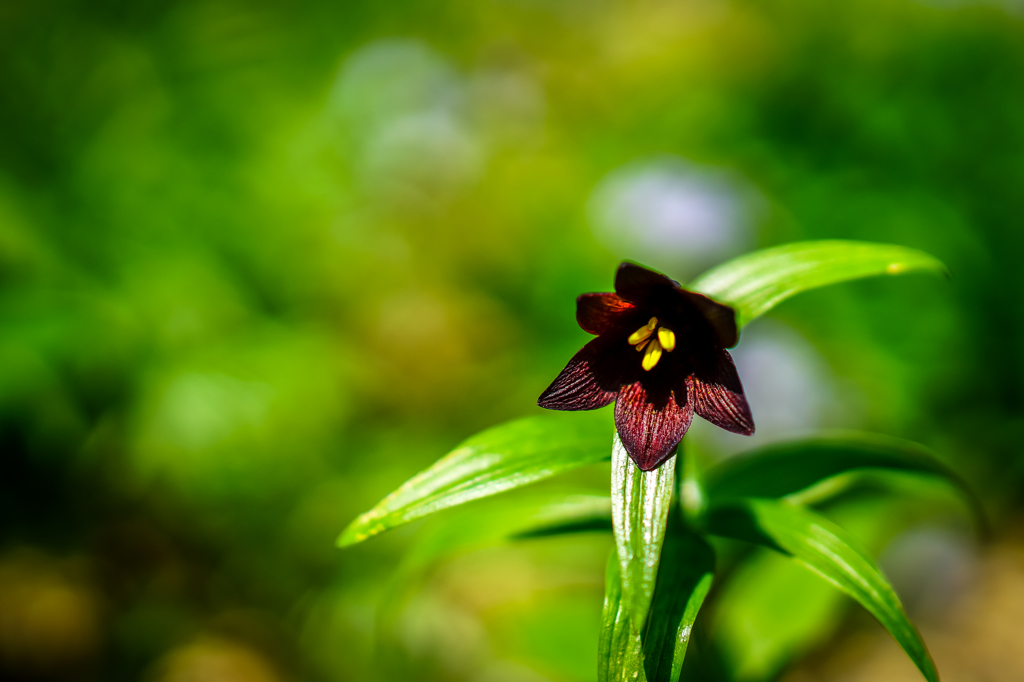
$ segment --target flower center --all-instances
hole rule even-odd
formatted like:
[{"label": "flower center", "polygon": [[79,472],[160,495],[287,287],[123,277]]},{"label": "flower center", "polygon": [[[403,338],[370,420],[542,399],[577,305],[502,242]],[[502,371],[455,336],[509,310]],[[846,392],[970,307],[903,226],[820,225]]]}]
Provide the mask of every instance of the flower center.
[{"label": "flower center", "polygon": [[641,362],[644,371],[649,371],[655,367],[661,358],[663,351],[668,352],[673,351],[676,345],[676,338],[674,332],[664,327],[658,327],[658,318],[652,317],[646,324],[628,337],[628,343],[635,346],[638,352],[645,352]]}]

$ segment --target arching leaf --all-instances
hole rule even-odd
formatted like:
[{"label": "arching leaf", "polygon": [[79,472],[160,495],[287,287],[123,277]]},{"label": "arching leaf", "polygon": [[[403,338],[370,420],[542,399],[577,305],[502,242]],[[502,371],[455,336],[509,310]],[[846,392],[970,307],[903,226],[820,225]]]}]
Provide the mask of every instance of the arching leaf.
[{"label": "arching leaf", "polygon": [[874,434],[850,432],[828,436],[809,438],[769,445],[731,458],[709,469],[705,474],[704,491],[711,505],[742,497],[782,497],[796,493],[829,478],[852,471],[872,469],[925,474],[943,478],[959,489],[978,518],[979,524],[984,526],[984,516],[980,502],[963,480],[924,446],[908,441]]},{"label": "arching leaf", "polygon": [[910,622],[896,594],[874,562],[845,531],[823,517],[809,510],[782,501],[752,499],[713,509],[708,518],[708,530],[715,535],[751,542],[771,548],[797,559],[864,606],[892,635],[929,682],[938,682],[938,676],[933,662],[919,634]]},{"label": "arching leaf", "polygon": [[704,476],[704,492],[712,499],[719,500],[735,497],[782,497],[806,488],[826,478],[857,469],[888,469],[931,474],[942,477],[960,487],[966,487],[962,479],[930,450],[914,442],[866,432],[844,432],[776,443],[740,454],[708,469]]},{"label": "arching leaf", "polygon": [[612,421],[607,411],[600,410],[588,413],[556,414],[526,418],[491,428],[472,437],[426,470],[415,476],[349,525],[338,539],[338,545],[343,547],[357,543],[386,530],[444,509],[526,485],[586,465],[607,460]]},{"label": "arching leaf", "polygon": [[718,266],[698,277],[688,287],[733,307],[737,315],[737,325],[741,327],[797,293],[840,282],[878,275],[892,275],[918,271],[946,272],[945,266],[935,258],[918,250],[896,245],[839,240],[797,242],[744,255]]}]

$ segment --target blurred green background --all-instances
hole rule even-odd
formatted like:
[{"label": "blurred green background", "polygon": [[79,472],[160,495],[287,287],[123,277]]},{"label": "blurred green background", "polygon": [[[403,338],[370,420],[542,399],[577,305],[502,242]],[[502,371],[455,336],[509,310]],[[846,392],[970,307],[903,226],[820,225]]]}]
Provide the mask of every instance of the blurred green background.
[{"label": "blurred green background", "polygon": [[[536,412],[535,399],[587,337],[573,320],[576,294],[610,289],[616,263],[630,257],[686,281],[707,267],[748,250],[799,239],[846,238],[899,243],[928,251],[950,265],[952,280],[913,276],[859,282],[805,294],[747,329],[735,353],[760,432],[750,441],[696,425],[687,442],[712,457],[821,427],[862,428],[910,438],[932,447],[981,490],[1013,567],[1024,479],[1024,306],[1024,24],[1016,1],[872,0],[839,4],[817,0],[458,0],[446,3],[8,0],[0,8],[0,675],[13,680],[247,681],[384,679],[492,682],[593,680],[607,535],[543,539],[462,554],[423,574],[377,646],[375,610],[405,552],[429,526],[457,522],[454,515],[406,528],[342,553],[333,540],[351,519],[469,435],[499,421]],[[732,576],[705,625],[726,677],[770,680],[810,650],[821,660],[876,627],[815,578],[767,555]],[[905,486],[910,503],[860,499],[832,511],[874,548],[915,616],[941,624],[955,596],[981,582],[989,566],[955,505]],[[595,467],[547,486],[553,490],[605,492],[608,467]],[[845,679],[824,665],[790,672],[790,679]],[[1011,592],[1024,614],[1024,583],[1008,578]]]}]

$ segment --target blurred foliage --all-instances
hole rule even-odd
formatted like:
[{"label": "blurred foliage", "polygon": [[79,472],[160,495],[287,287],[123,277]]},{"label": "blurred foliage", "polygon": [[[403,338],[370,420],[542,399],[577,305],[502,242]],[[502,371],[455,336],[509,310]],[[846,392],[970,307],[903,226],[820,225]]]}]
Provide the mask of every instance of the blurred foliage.
[{"label": "blurred foliage", "polygon": [[[576,294],[607,289],[620,258],[641,259],[683,280],[735,252],[797,239],[846,238],[905,244],[934,254],[954,272],[948,285],[926,277],[860,282],[785,303],[761,331],[750,326],[748,385],[777,366],[805,368],[783,376],[829,383],[815,399],[836,407],[807,424],[870,428],[927,444],[982,491],[996,519],[1007,518],[1024,493],[1024,354],[1022,182],[1024,27],[1012,4],[872,0],[846,5],[806,0],[737,0],[391,3],[13,0],[0,5],[0,592],[0,670],[6,679],[373,679],[374,607],[411,536],[401,531],[342,554],[333,547],[337,529],[467,436],[500,420],[535,413],[534,399],[585,337],[572,318]],[[607,537],[572,540],[544,539],[464,557],[443,567],[409,607],[401,627],[402,680],[591,680]],[[607,468],[572,476],[574,489],[606,492]],[[753,404],[760,432],[772,433],[771,404]],[[768,671],[780,664],[771,652],[737,667]],[[694,431],[707,451],[733,447]],[[628,217],[669,229],[644,234]],[[892,524],[920,520],[893,513]]]}]

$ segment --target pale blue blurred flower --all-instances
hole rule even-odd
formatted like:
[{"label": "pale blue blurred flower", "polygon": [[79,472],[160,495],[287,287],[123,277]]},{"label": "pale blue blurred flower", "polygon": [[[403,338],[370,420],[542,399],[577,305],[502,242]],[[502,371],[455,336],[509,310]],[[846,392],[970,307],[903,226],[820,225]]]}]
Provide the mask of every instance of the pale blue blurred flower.
[{"label": "pale blue blurred flower", "polygon": [[603,179],[593,191],[587,210],[595,238],[618,257],[637,260],[685,280],[707,267],[747,250],[753,241],[755,207],[758,202],[756,193],[738,178],[719,170],[699,167],[677,157],[666,156],[635,162],[614,171]]}]

